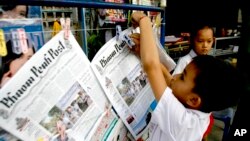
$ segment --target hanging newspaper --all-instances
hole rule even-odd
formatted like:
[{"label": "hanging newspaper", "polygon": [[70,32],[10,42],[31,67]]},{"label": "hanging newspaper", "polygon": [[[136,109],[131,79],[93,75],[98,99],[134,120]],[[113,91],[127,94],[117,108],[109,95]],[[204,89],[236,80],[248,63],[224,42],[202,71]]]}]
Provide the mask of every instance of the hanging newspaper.
[{"label": "hanging newspaper", "polygon": [[[111,103],[124,123],[127,127],[130,132],[136,140],[141,137],[144,132],[147,131],[148,124],[150,117],[155,105],[155,98],[152,91],[148,81],[145,73],[142,68],[141,63],[138,57],[132,53],[128,49],[126,41],[122,40],[116,40],[116,38],[112,38],[101,48],[92,60],[91,65],[105,92]],[[159,41],[157,40],[157,45],[160,56],[161,62],[170,70],[174,69],[175,63],[164,51]],[[130,28],[120,33],[122,34],[118,36],[124,37],[122,36],[132,33],[132,28]]]},{"label": "hanging newspaper", "polygon": [[[69,39],[70,45],[66,44],[64,38],[63,31],[61,31],[41,48],[0,90],[0,127],[13,134],[23,140],[52,140],[66,139],[70,141],[87,140],[95,140],[97,136],[98,140],[113,139],[115,129],[120,128],[119,117],[135,139],[138,139],[147,130],[150,115],[155,105],[155,100],[146,76],[142,69],[139,59],[132,53],[128,49],[127,44],[123,41],[116,41],[115,37],[113,38],[102,47],[91,62],[87,58],[81,48],[72,34],[70,34]],[[161,50],[158,43],[161,58],[165,63],[170,70],[174,69],[175,64],[171,58]],[[110,102],[118,114],[117,117],[110,109]],[[131,33],[131,29],[127,29],[121,33],[126,34]],[[107,126],[103,126],[101,121],[105,121]],[[103,127],[107,128],[100,132]]]}]

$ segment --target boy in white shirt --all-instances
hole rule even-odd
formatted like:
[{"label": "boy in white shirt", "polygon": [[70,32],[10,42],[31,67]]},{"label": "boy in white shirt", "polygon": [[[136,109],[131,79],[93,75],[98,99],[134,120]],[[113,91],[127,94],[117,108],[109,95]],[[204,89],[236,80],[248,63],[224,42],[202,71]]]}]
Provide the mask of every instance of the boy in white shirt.
[{"label": "boy in white shirt", "polygon": [[[190,52],[186,55],[182,57],[180,57],[174,70],[172,74],[173,75],[179,74],[183,72],[184,68],[191,62],[194,57],[201,55],[208,55],[212,48],[215,40],[213,27],[207,23],[205,22],[197,22],[197,23],[193,25],[190,35]],[[227,117],[229,117],[231,120],[233,117],[234,109],[231,107],[218,111],[213,111],[213,117],[216,119],[221,119]]]},{"label": "boy in white shirt", "polygon": [[[212,56],[204,55],[195,57],[187,66],[181,74],[172,76],[160,62],[153,32],[150,19],[147,16],[140,12],[134,12],[132,15],[132,22],[135,27],[140,26],[140,36],[130,36],[137,45],[131,51],[140,51],[140,56],[144,70],[146,73],[155,97],[158,102],[156,109],[153,112],[151,120],[150,135],[150,140],[155,141],[200,141],[205,138],[208,131],[212,124],[212,120],[211,111],[220,110],[238,103],[239,94],[236,94],[241,90],[240,78],[236,69],[230,65],[220,60],[216,59]],[[140,46],[137,46],[139,42]]]},{"label": "boy in white shirt", "polygon": [[175,69],[172,75],[178,74],[183,72],[184,68],[192,61],[192,59],[198,55],[208,55],[213,46],[213,44],[215,40],[214,34],[213,27],[206,24],[201,23],[197,23],[192,29],[190,39],[190,51],[187,55],[180,57],[178,61]]}]

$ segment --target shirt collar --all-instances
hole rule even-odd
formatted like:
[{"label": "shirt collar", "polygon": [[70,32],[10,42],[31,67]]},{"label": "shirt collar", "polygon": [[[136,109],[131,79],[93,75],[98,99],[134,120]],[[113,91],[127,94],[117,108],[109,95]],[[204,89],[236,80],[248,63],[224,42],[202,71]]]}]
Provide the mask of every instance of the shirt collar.
[{"label": "shirt collar", "polygon": [[189,54],[191,57],[192,58],[196,57],[197,55],[192,48],[189,53]]}]

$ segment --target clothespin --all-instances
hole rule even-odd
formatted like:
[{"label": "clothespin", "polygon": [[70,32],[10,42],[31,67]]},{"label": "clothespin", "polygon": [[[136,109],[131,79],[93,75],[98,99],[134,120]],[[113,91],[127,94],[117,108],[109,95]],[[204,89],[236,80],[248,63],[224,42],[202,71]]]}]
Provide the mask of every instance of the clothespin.
[{"label": "clothespin", "polygon": [[7,55],[7,50],[5,40],[4,32],[1,28],[0,31],[0,56],[2,56],[3,57]]},{"label": "clothespin", "polygon": [[64,18],[60,18],[60,22],[62,27],[62,30],[64,30],[64,37],[67,41],[68,40],[70,31],[70,18],[66,18],[66,21]]},{"label": "clothespin", "polygon": [[156,20],[152,23],[153,25],[153,29],[156,34],[159,34],[160,30],[159,30],[161,25],[162,17],[161,19],[160,14],[158,14],[155,19]]},{"label": "clothespin", "polygon": [[131,38],[126,34],[124,34],[123,37],[123,39],[127,44],[131,49],[135,44]]},{"label": "clothespin", "polygon": [[125,33],[121,38],[122,30],[120,25],[116,25],[116,41],[119,41],[120,39],[126,42],[129,47],[132,48],[135,44],[131,38],[127,35]]},{"label": "clothespin", "polygon": [[118,41],[120,37],[121,31],[122,33],[121,26],[120,25],[116,25],[116,41]]},{"label": "clothespin", "polygon": [[66,18],[66,21],[64,18],[60,18],[60,22],[62,27],[63,32],[64,30],[64,35],[65,43],[66,47],[71,48],[72,47],[68,39],[69,39],[70,29],[70,20],[71,22],[70,18]]},{"label": "clothespin", "polygon": [[161,18],[159,13],[156,17],[154,25],[157,27],[155,28],[159,28],[161,25],[162,18]]},{"label": "clothespin", "polygon": [[24,54],[28,52],[28,46],[26,33],[24,29],[23,28],[19,28],[18,27],[17,32],[19,36],[19,40],[21,49]]},{"label": "clothespin", "polygon": [[19,35],[19,34],[16,30],[12,29],[10,30],[11,34],[12,48],[13,53],[17,54],[21,54],[22,52],[22,50],[20,46]]},{"label": "clothespin", "polygon": [[69,40],[67,39],[69,39],[70,29],[70,20],[71,22],[70,18],[66,18],[65,27],[65,34],[64,35],[65,39]]}]

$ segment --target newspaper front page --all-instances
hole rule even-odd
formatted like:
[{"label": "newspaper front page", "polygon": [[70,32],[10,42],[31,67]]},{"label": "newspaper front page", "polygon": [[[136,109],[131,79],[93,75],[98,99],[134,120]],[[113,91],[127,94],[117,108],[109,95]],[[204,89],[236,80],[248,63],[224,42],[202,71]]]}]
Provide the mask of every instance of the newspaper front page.
[{"label": "newspaper front page", "polygon": [[91,138],[96,123],[103,114],[109,103],[92,70],[89,61],[72,34],[68,37],[69,45],[64,38],[64,32],[62,31],[48,42],[14,75],[12,79],[7,82],[4,87],[0,89],[0,127],[12,133],[22,140],[51,141],[67,140],[70,141],[86,140]]},{"label": "newspaper front page", "polygon": [[[91,62],[92,67],[104,90],[107,96],[118,114],[132,135],[136,140],[144,133],[148,127],[148,123],[153,109],[152,105],[154,104],[155,100],[153,93],[151,89],[146,75],[142,68],[141,63],[138,57],[129,51],[126,42],[122,40],[117,41],[115,37],[110,40],[100,49]],[[165,64],[169,64],[168,68],[173,69],[175,64],[170,57],[170,62]],[[122,36],[125,34],[130,34],[132,30],[131,28],[123,31],[120,36]],[[164,53],[160,53],[163,58]],[[164,50],[159,49],[160,52]]]}]

